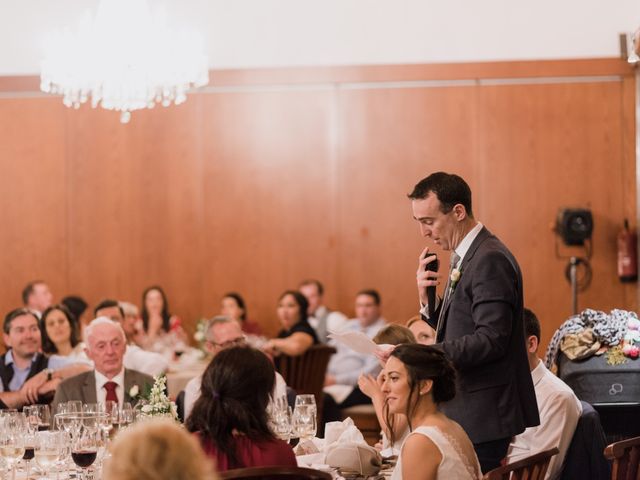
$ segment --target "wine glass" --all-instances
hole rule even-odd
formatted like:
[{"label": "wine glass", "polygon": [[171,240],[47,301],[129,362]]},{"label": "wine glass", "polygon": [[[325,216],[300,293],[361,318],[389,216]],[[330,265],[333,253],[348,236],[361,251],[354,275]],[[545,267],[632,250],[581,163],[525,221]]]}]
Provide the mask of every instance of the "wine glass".
[{"label": "wine glass", "polygon": [[119,428],[124,429],[128,427],[134,420],[134,411],[132,405],[128,402],[124,402],[120,410],[119,415]]},{"label": "wine glass", "polygon": [[51,413],[49,405],[31,405],[23,409],[29,420],[30,426],[32,426],[33,430],[44,431],[49,429],[51,425]]},{"label": "wine glass", "polygon": [[281,409],[275,411],[273,418],[273,427],[275,435],[282,440],[289,442],[291,438],[292,432],[292,412],[291,407],[287,405],[287,406]]},{"label": "wine glass", "polygon": [[78,477],[86,480],[88,468],[93,464],[96,459],[98,450],[98,431],[99,419],[97,414],[81,413],[76,416],[79,422],[80,427],[77,434],[72,440],[72,445],[71,456],[74,462],[79,468],[79,472]]},{"label": "wine glass", "polygon": [[24,437],[28,432],[28,428],[25,416],[20,412],[9,412],[3,414],[3,427],[0,431],[0,453],[7,463],[12,472],[12,480],[15,480],[16,466],[17,462],[24,456],[25,452]]},{"label": "wine glass", "polygon": [[317,409],[315,401],[315,396],[311,394],[306,394],[302,395],[297,395],[295,401],[295,406],[292,418],[292,431],[299,437],[301,441],[305,440],[309,440],[315,436],[317,432]]},{"label": "wine glass", "polygon": [[[42,470],[46,472],[50,467],[56,467],[64,451],[68,436],[65,432],[55,431],[40,431],[35,435],[34,450],[36,463],[40,466]],[[59,478],[59,471],[55,477]]]}]

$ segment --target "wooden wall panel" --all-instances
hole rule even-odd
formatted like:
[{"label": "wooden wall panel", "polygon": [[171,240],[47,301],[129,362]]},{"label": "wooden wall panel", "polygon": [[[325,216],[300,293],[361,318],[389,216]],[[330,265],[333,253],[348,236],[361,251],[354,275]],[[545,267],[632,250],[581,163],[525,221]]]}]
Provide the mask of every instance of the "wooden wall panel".
[{"label": "wooden wall panel", "polygon": [[134,113],[130,125],[120,125],[117,114],[83,107],[78,111],[64,109],[59,98],[28,95],[37,83],[30,78],[0,78],[0,220],[5,227],[1,239],[0,307],[4,313],[18,304],[20,291],[28,279],[45,277],[58,298],[67,293],[83,294],[92,304],[108,295],[139,302],[142,289],[155,282],[165,286],[173,309],[191,327],[198,318],[218,312],[221,294],[236,289],[246,296],[251,316],[272,333],[278,329],[274,308],[279,294],[305,277],[318,277],[326,284],[328,303],[352,316],[354,294],[363,287],[380,289],[387,319],[402,322],[416,311],[414,276],[417,255],[425,244],[411,215],[407,194],[418,180],[434,170],[454,171],[467,178],[475,194],[475,214],[514,251],[524,271],[527,303],[540,313],[546,339],[569,311],[568,287],[561,274],[565,263],[553,257],[553,234],[548,230],[560,205],[588,205],[596,215],[593,286],[580,297],[580,307],[637,309],[638,284],[620,285],[615,276],[615,234],[625,216],[636,219],[635,96],[633,71],[620,59],[569,61],[283,69],[213,72],[213,88],[190,96],[183,106]]},{"label": "wooden wall panel", "polygon": [[67,208],[67,185],[68,173],[65,162],[66,149],[65,138],[65,108],[54,98],[0,98],[0,224],[2,228],[0,235],[0,301],[2,318],[11,309],[22,306],[21,291],[27,282],[38,279],[47,279],[54,291],[60,292],[68,289]]},{"label": "wooden wall panel", "polygon": [[[281,92],[260,91],[211,94],[204,96],[203,139],[206,247],[203,256],[206,315],[218,313],[221,296],[231,290],[239,291],[248,302],[249,317],[260,322],[267,331],[274,333],[280,328],[275,315],[277,298],[284,290],[295,288],[304,277],[318,277],[330,285],[334,284],[336,265],[334,188],[335,181],[333,149],[329,140],[332,106],[332,91],[324,89],[307,91]],[[337,292],[332,288],[327,294],[331,301]]]}]

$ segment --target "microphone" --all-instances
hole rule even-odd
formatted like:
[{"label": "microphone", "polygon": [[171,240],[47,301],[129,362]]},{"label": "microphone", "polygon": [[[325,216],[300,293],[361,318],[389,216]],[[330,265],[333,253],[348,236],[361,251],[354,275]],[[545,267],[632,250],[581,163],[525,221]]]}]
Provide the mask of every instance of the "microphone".
[{"label": "microphone", "polygon": [[[436,296],[436,286],[427,286],[426,290],[428,305],[428,310],[429,318],[433,318],[434,310],[435,312]],[[440,262],[436,255],[436,259],[426,264],[425,269],[427,271],[431,271],[436,272],[439,270],[439,266]],[[427,256],[435,255],[436,254],[429,253],[428,252]]]}]

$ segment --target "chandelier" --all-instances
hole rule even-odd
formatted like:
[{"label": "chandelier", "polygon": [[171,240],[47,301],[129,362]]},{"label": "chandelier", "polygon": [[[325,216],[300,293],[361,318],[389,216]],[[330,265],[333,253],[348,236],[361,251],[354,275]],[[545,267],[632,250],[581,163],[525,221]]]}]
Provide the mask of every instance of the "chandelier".
[{"label": "chandelier", "polygon": [[194,32],[166,28],[166,13],[162,11],[151,12],[145,0],[100,0],[95,17],[88,13],[83,16],[76,31],[67,29],[53,33],[46,41],[44,58],[41,68],[41,90],[48,93],[62,94],[65,106],[77,108],[90,99],[92,107],[100,106],[105,109],[119,111],[121,123],[128,123],[132,111],[145,108],[153,108],[156,103],[166,106],[183,103],[190,88],[208,84],[208,63],[204,51],[202,38]]}]

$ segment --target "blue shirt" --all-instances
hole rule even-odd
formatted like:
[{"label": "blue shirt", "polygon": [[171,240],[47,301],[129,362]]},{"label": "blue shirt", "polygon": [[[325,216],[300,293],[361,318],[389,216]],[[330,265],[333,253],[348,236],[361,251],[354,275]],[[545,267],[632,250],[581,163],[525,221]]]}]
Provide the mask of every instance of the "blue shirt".
[{"label": "blue shirt", "polygon": [[[38,353],[34,355],[30,364],[22,370],[15,365],[11,348],[5,353],[5,365],[12,367],[14,374],[9,384],[9,391],[18,391],[26,381],[32,365],[37,358]],[[73,361],[66,360],[64,357],[48,358],[48,367],[54,370],[58,369],[73,363]],[[4,391],[4,387],[1,381],[0,384],[0,392]]]}]

